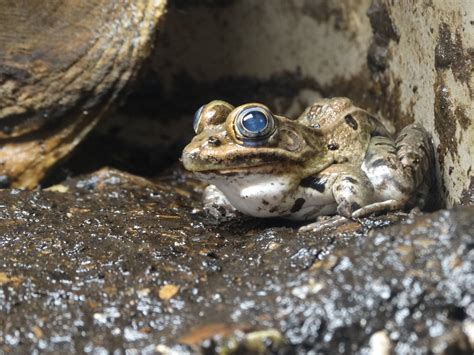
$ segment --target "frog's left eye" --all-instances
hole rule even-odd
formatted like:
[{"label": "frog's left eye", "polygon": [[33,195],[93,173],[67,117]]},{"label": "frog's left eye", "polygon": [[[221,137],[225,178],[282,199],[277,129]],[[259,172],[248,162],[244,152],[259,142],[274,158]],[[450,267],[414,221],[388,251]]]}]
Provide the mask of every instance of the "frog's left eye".
[{"label": "frog's left eye", "polygon": [[196,112],[195,112],[193,120],[193,128],[196,134],[199,133],[198,131],[200,119],[204,106],[203,104]]},{"label": "frog's left eye", "polygon": [[251,107],[253,108],[248,108],[239,113],[235,121],[236,134],[246,142],[255,144],[257,141],[268,137],[274,132],[275,124],[273,116],[268,110],[262,107]]}]

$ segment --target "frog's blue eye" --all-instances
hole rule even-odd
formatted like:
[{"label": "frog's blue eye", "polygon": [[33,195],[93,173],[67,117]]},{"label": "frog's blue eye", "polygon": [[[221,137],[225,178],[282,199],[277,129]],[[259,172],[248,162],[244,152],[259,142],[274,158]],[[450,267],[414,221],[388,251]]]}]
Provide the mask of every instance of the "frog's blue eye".
[{"label": "frog's blue eye", "polygon": [[196,112],[195,112],[193,120],[193,128],[196,134],[197,132],[198,134],[198,128],[201,114],[203,110],[204,106],[203,104]]},{"label": "frog's blue eye", "polygon": [[265,114],[259,111],[255,110],[249,112],[243,117],[241,122],[242,126],[245,130],[254,134],[260,134],[260,132],[264,131],[268,124],[268,119]]},{"label": "frog's blue eye", "polygon": [[242,138],[244,142],[253,141],[268,137],[274,130],[274,120],[272,114],[266,109],[262,107],[253,107],[245,109],[237,115],[235,122],[236,132]]}]

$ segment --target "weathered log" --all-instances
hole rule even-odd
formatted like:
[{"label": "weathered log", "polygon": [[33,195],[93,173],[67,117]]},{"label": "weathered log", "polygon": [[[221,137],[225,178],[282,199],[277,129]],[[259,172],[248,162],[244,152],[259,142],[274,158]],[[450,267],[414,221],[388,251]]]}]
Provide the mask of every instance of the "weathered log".
[{"label": "weathered log", "polygon": [[66,156],[98,122],[130,80],[135,77],[140,65],[149,53],[157,26],[165,10],[166,0],[135,0],[131,2],[126,0],[51,0],[47,1],[35,0],[22,1],[12,0],[0,0],[0,175],[14,187],[27,188],[35,187],[53,165]]}]

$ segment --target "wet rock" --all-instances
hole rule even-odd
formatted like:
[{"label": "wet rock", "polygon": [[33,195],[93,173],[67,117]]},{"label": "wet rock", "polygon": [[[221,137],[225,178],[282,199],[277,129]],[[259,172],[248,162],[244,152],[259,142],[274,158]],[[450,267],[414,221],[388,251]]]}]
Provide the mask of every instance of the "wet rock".
[{"label": "wet rock", "polygon": [[244,218],[216,223],[202,211],[199,194],[203,186],[174,169],[154,182],[117,171],[104,169],[94,174],[66,181],[50,189],[35,191],[0,190],[0,352],[92,352],[136,350],[146,353],[265,353],[389,353],[471,353],[473,340],[473,264],[474,206],[411,217],[395,214],[362,220],[363,225],[351,224],[323,235],[297,234],[297,227],[284,221]]}]

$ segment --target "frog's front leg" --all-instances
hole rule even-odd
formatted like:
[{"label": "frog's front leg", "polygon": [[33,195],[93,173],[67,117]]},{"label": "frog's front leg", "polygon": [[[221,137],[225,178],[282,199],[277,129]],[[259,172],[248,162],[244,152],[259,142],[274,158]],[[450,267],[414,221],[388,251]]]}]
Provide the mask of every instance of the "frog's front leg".
[{"label": "frog's front leg", "polygon": [[360,169],[354,166],[343,164],[337,164],[326,169],[317,176],[317,181],[324,181],[326,186],[331,188],[332,194],[337,206],[337,210],[338,216],[333,217],[328,220],[315,222],[304,226],[299,229],[300,232],[310,231],[317,232],[329,228],[336,227],[345,223],[351,218],[353,218],[353,213],[361,210],[363,206],[370,205],[373,201],[374,189],[366,174]]},{"label": "frog's front leg", "polygon": [[344,170],[338,174],[332,187],[333,195],[337,205],[337,211],[339,215],[347,218],[351,218],[354,211],[361,209],[361,207],[367,205],[373,201],[374,190],[373,187],[365,173],[359,169],[355,168],[343,168]]},{"label": "frog's front leg", "polygon": [[209,185],[204,189],[202,197],[203,207],[205,212],[213,217],[217,220],[224,220],[234,218],[238,213],[236,209],[232,206],[226,196],[214,185]]}]

